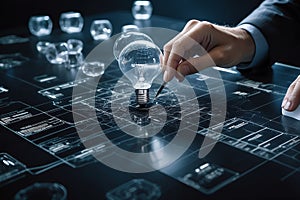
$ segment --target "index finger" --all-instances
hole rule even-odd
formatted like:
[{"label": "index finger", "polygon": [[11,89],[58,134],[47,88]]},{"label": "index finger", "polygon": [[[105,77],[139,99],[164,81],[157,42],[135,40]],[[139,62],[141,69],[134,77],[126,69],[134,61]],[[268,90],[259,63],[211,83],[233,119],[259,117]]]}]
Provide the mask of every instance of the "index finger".
[{"label": "index finger", "polygon": [[176,41],[186,34],[189,30],[195,26],[198,22],[197,20],[190,20],[185,26],[181,32],[177,34],[177,35],[164,45],[163,52],[164,50],[163,63],[163,68],[166,68],[167,64],[169,59],[170,53],[172,50],[174,42]]}]

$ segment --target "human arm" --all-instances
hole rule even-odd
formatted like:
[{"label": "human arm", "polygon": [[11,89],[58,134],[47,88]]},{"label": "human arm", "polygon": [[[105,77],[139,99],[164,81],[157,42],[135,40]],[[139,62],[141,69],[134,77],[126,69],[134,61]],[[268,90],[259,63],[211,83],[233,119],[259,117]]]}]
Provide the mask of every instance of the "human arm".
[{"label": "human arm", "polygon": [[263,67],[267,65],[271,65],[276,62],[280,62],[297,65],[300,64],[299,60],[300,42],[300,0],[265,0],[262,4],[243,20],[239,24],[240,26],[247,25],[251,25],[257,28],[262,34],[266,40],[268,47],[268,53],[265,57],[266,61],[263,66],[257,66],[259,67]]},{"label": "human arm", "polygon": [[[300,30],[300,1],[298,0],[282,1],[270,0],[262,3],[260,7],[253,12],[239,24],[242,26],[245,25],[249,25],[253,26],[263,34],[268,44],[268,54],[265,58],[270,65],[276,61],[299,65],[300,39],[299,40]],[[282,108],[288,111],[292,111],[296,109],[300,103],[300,77],[298,77],[289,87],[282,103]],[[265,45],[256,41],[255,40],[256,46],[260,45],[259,49],[264,49]],[[262,63],[262,59],[258,62]]]},{"label": "human arm", "polygon": [[[185,75],[197,72],[208,67],[216,65],[223,67],[228,67],[236,65],[241,68],[254,67],[264,67],[272,65],[276,61],[286,62],[287,57],[289,61],[299,60],[300,44],[300,1],[296,0],[284,1],[268,0],[260,4],[262,5],[240,23],[240,27],[231,28],[212,24],[207,22],[202,22],[195,20],[188,22],[184,29],[174,38],[165,45],[164,52],[163,66],[165,71],[164,77],[164,81],[170,81],[174,76],[181,81]],[[251,31],[243,26],[250,25],[259,31],[265,39],[268,49],[261,54],[256,50],[260,50],[261,42],[255,41],[255,36],[251,35]],[[200,57],[196,52],[190,51],[195,43],[202,47],[207,53],[200,52]],[[299,104],[300,99],[299,95],[294,95],[296,98],[290,98],[296,103],[289,103],[293,105]],[[287,99],[291,93],[287,92],[285,99]],[[296,106],[292,106],[288,109],[294,110]],[[257,62],[253,61],[258,57]],[[250,65],[245,65],[245,63],[250,63]]]},{"label": "human arm", "polygon": [[168,82],[175,76],[180,80],[185,76],[215,65],[223,67],[230,67],[238,64],[242,62],[250,62],[254,56],[255,48],[254,42],[251,36],[243,29],[220,26],[207,22],[203,22],[196,20],[191,20],[186,25],[182,31],[164,46],[164,51],[163,66],[165,71],[164,76],[164,81]]}]

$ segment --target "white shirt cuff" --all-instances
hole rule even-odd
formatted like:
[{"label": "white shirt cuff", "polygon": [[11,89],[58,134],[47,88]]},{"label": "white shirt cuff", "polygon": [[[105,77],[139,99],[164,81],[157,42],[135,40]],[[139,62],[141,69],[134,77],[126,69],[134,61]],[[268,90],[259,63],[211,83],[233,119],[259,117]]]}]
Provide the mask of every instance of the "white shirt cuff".
[{"label": "white shirt cuff", "polygon": [[241,63],[237,65],[237,68],[242,69],[246,69],[256,67],[263,63],[267,58],[268,54],[269,46],[264,36],[259,29],[254,26],[255,25],[247,24],[242,24],[237,27],[244,29],[250,34],[254,41],[255,45],[255,53],[253,58],[251,62],[249,63]]}]

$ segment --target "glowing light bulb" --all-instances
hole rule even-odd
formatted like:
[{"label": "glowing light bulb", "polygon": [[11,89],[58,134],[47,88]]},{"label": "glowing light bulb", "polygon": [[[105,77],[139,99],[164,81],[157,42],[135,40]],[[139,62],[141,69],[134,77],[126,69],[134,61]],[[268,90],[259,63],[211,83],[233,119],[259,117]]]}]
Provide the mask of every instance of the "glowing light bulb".
[{"label": "glowing light bulb", "polygon": [[130,43],[122,50],[119,56],[119,61],[118,59],[119,66],[124,75],[130,80],[136,92],[137,102],[140,105],[146,105],[149,101],[149,89],[151,86],[154,79],[158,76],[161,71],[160,61],[160,57],[162,54],[159,48],[152,42],[144,40],[138,40]]}]

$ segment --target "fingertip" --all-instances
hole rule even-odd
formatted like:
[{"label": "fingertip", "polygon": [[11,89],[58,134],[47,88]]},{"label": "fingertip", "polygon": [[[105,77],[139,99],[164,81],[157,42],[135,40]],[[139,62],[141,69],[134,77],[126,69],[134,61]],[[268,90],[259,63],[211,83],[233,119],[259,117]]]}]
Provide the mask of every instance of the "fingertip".
[{"label": "fingertip", "polygon": [[292,102],[287,100],[287,101],[283,108],[287,111],[291,111],[292,106]]},{"label": "fingertip", "polygon": [[169,71],[167,70],[165,70],[163,77],[164,82],[169,82],[171,80],[171,76]]},{"label": "fingertip", "polygon": [[286,97],[282,102],[281,107],[284,108],[287,102],[287,101]]},{"label": "fingertip", "polygon": [[179,82],[183,82],[184,78],[185,77],[181,77],[177,79]]},{"label": "fingertip", "polygon": [[287,111],[294,111],[299,106],[300,102],[300,95],[299,97],[292,93],[295,93],[295,89],[291,94],[286,94],[286,95],[283,100],[281,107]]},{"label": "fingertip", "polygon": [[177,72],[175,76],[177,77],[175,78],[179,81],[177,82],[183,82],[184,78],[184,77],[181,73]]}]

